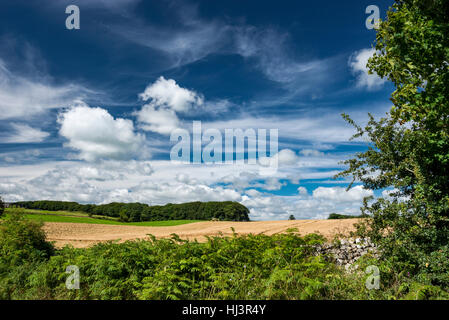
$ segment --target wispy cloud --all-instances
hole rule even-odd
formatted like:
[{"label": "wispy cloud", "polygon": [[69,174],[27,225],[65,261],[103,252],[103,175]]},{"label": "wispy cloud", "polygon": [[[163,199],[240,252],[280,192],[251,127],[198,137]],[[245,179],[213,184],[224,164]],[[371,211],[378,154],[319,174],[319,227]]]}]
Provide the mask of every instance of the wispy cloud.
[{"label": "wispy cloud", "polygon": [[242,128],[279,129],[279,137],[307,141],[311,143],[337,143],[348,142],[349,138],[354,134],[354,129],[345,122],[337,112],[329,113],[320,114],[320,117],[308,115],[299,115],[295,117],[291,115],[283,117],[274,116],[258,117],[248,116],[242,115],[240,118],[223,121],[203,122],[204,129],[211,128],[216,128],[220,130],[238,128]]},{"label": "wispy cloud", "polygon": [[229,40],[229,32],[231,28],[227,25],[219,21],[204,21],[198,18],[195,9],[187,6],[183,6],[173,11],[179,24],[177,27],[155,27],[143,21],[136,17],[129,23],[117,25],[114,24],[108,27],[113,33],[142,46],[154,49],[162,52],[167,59],[167,63],[165,67],[168,69],[188,64],[202,59],[212,53],[218,52],[226,48],[226,44]]},{"label": "wispy cloud", "polygon": [[0,143],[38,143],[42,141],[49,136],[49,133],[40,130],[29,126],[29,125],[21,123],[11,123],[10,125],[12,129],[12,134],[8,134],[7,136],[3,137],[0,136]]},{"label": "wispy cloud", "polygon": [[142,0],[58,0],[54,1],[54,0],[50,2],[54,5],[64,6],[73,5],[77,5],[84,9],[85,8],[95,8],[93,9],[104,8],[115,13],[125,13],[129,10],[135,7]]},{"label": "wispy cloud", "polygon": [[156,27],[136,18],[131,22],[108,26],[111,31],[127,40],[152,49],[162,52],[167,61],[166,69],[182,66],[201,60],[211,54],[240,55],[255,66],[267,79],[279,83],[295,93],[306,91],[332,82],[333,77],[329,75],[333,73],[336,62],[336,57],[321,59],[306,58],[299,59],[294,55],[291,46],[293,42],[288,32],[279,30],[269,27],[257,27],[240,23],[235,24],[219,19],[212,19],[206,20],[200,17],[195,6],[183,5],[173,9],[172,14],[178,23],[177,27]]},{"label": "wispy cloud", "polygon": [[251,26],[244,26],[233,29],[235,41],[235,52],[246,58],[251,58],[255,59],[257,67],[265,74],[268,79],[284,84],[288,84],[302,80],[303,89],[306,87],[316,85],[318,81],[322,80],[330,70],[331,64],[331,59],[306,59],[300,60],[294,57],[289,47],[292,43],[288,32],[283,33],[269,28],[261,29]]},{"label": "wispy cloud", "polygon": [[16,74],[8,69],[5,62],[0,57],[0,120],[5,119],[28,119],[34,116],[41,114],[50,109],[59,108],[70,105],[74,100],[85,98],[90,94],[94,92],[81,86],[76,84],[54,84],[49,81],[47,77],[32,77],[28,78],[21,75]]}]

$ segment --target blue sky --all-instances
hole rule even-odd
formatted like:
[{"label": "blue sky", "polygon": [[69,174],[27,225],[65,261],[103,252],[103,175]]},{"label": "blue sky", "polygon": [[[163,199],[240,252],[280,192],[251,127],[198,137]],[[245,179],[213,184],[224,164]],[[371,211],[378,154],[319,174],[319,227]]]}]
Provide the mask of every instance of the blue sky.
[{"label": "blue sky", "polygon": [[[355,131],[343,121],[340,114],[346,112],[360,123],[366,122],[368,111],[379,117],[389,110],[392,83],[366,72],[366,61],[373,51],[375,32],[365,27],[367,5],[378,5],[382,19],[393,1],[230,1],[188,1],[98,0],[22,1],[0,3],[0,193],[6,201],[49,199],[96,203],[118,201],[157,204],[192,201],[227,200],[239,201],[250,208],[252,220],[286,219],[291,213],[298,218],[325,218],[331,212],[357,214],[363,197],[374,193],[357,186],[346,193],[347,180],[333,180],[332,176],[344,167],[338,162],[367,147],[362,141],[347,141]],[[204,128],[279,129],[279,167],[276,173],[268,177],[247,166],[231,165],[181,164],[170,162],[170,132],[177,128],[191,129],[193,120],[202,122]],[[67,30],[65,8],[72,3],[80,8],[80,30]]]}]

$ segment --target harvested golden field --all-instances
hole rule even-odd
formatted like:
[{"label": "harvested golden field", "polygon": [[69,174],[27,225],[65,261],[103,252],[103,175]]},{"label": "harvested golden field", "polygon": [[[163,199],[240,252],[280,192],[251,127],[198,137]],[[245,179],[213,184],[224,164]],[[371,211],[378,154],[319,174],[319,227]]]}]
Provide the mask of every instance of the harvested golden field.
[{"label": "harvested golden field", "polygon": [[183,239],[205,241],[205,236],[215,236],[221,234],[227,236],[232,235],[232,227],[239,235],[250,234],[262,234],[271,235],[284,232],[291,228],[297,228],[301,235],[319,232],[328,239],[332,238],[335,234],[346,233],[354,229],[354,225],[359,219],[345,219],[343,220],[310,220],[276,221],[240,222],[217,222],[207,221],[167,227],[154,227],[111,225],[76,223],[71,223],[49,222],[45,223],[44,228],[49,241],[55,241],[56,246],[60,247],[69,244],[79,248],[86,247],[99,242],[114,240],[121,242],[128,240],[141,239],[147,238],[147,234],[152,234],[158,238],[165,238],[174,233],[178,235]]}]

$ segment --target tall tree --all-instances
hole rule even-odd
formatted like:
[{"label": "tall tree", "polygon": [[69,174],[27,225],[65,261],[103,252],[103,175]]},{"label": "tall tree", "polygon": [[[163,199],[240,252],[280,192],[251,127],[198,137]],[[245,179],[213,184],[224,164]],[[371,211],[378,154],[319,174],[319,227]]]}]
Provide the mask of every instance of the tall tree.
[{"label": "tall tree", "polygon": [[365,205],[364,210],[372,214],[369,235],[380,243],[386,256],[411,272],[427,274],[430,282],[442,282],[449,287],[449,280],[442,281],[433,272],[438,264],[441,272],[449,272],[449,93],[449,0],[396,0],[378,29],[375,46],[376,52],[368,63],[369,70],[392,81],[396,88],[391,97],[394,106],[386,116],[377,121],[370,114],[370,121],[365,128],[358,127],[346,114],[345,119],[356,127],[358,132],[354,137],[367,137],[370,144],[368,151],[356,154],[355,158],[345,161],[349,168],[337,176],[350,176],[362,182],[367,189],[394,189],[390,195]]}]

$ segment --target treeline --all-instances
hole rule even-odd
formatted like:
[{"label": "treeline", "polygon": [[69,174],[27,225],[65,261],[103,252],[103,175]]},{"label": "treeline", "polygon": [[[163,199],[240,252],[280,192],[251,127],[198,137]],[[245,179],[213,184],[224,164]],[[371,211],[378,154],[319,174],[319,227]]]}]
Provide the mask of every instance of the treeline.
[{"label": "treeline", "polygon": [[364,215],[364,214],[356,216],[348,215],[344,215],[335,213],[331,213],[328,218],[329,219],[348,219],[361,218],[365,218],[369,217],[368,215]]},{"label": "treeline", "polygon": [[228,201],[222,202],[194,202],[179,204],[168,204],[161,206],[150,206],[146,204],[138,203],[120,203],[116,202],[108,204],[99,205],[89,204],[80,204],[76,202],[54,201],[44,200],[42,201],[25,201],[13,203],[16,206],[29,209],[35,209],[53,211],[75,211],[88,213],[90,215],[98,215],[118,218],[122,221],[127,222],[152,221],[173,220],[211,220],[213,219],[227,221],[249,221],[249,210],[240,203]]}]

